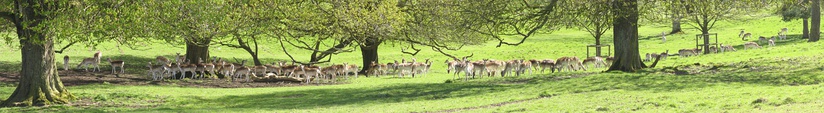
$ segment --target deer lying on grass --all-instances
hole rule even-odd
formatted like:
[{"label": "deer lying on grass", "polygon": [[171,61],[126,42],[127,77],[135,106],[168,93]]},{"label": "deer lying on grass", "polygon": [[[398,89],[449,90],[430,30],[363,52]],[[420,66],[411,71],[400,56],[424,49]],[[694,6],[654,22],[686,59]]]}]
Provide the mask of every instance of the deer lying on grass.
[{"label": "deer lying on grass", "polygon": [[718,48],[715,46],[710,46],[709,51],[711,53],[718,53]]},{"label": "deer lying on grass", "polygon": [[582,70],[586,71],[586,69],[577,57],[561,57],[556,60],[555,67],[558,72],[561,72],[564,67],[565,67],[571,71],[576,71],[580,69],[584,69]]},{"label": "deer lying on grass", "polygon": [[121,60],[112,60],[111,58],[107,58],[107,60],[110,64],[112,68],[112,74],[116,74],[116,68],[120,68],[120,72],[123,73],[125,73],[124,68],[125,62]]},{"label": "deer lying on grass", "polygon": [[723,52],[732,51],[736,51],[734,47],[730,45],[724,45],[722,43],[720,48],[722,53]]},{"label": "deer lying on grass", "polygon": [[745,49],[756,48],[760,48],[762,47],[757,44],[758,43],[752,42],[746,42],[744,45]]},{"label": "deer lying on grass", "polygon": [[700,54],[702,51],[703,50],[699,49],[695,48],[697,49],[683,49],[679,50],[679,55],[682,57],[696,56]]}]

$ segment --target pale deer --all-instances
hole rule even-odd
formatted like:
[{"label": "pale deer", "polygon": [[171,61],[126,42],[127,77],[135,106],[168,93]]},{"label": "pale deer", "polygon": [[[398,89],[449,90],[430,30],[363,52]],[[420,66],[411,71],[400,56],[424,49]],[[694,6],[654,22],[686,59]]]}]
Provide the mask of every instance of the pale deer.
[{"label": "pale deer", "polygon": [[336,79],[341,70],[342,70],[343,66],[344,65],[330,65],[332,66],[324,67],[320,69],[321,73],[323,73],[320,78],[324,78],[331,81],[335,82]]},{"label": "pale deer", "polygon": [[[445,60],[444,64],[445,63],[447,67],[447,73],[449,74],[453,74],[453,79],[455,79],[462,70],[459,70],[459,67],[462,62],[463,61],[453,61]],[[452,72],[453,70],[454,72],[454,73]]]},{"label": "pale deer", "polygon": [[253,68],[253,72],[255,76],[256,75],[256,77],[260,77],[258,76],[257,75],[266,75],[268,71],[267,70],[268,68],[266,66],[262,65],[256,65],[251,68]]},{"label": "pale deer", "polygon": [[520,60],[520,63],[518,69],[517,67],[516,75],[519,76],[526,73],[527,70],[531,76],[533,67],[533,63],[528,60],[522,60],[524,59]]},{"label": "pale deer", "polygon": [[662,38],[662,43],[665,43],[666,41],[666,32],[662,32],[661,34]]},{"label": "pale deer", "polygon": [[768,45],[769,43],[769,46],[775,46],[775,44],[774,39],[769,39],[768,43],[769,41]]},{"label": "pale deer", "polygon": [[533,70],[536,70],[540,68],[540,63],[541,61],[536,59],[532,59],[528,61],[532,64],[531,68],[532,66]]},{"label": "pale deer", "polygon": [[463,62],[456,68],[459,69],[464,69],[460,71],[464,71],[465,75],[464,79],[466,82],[471,75],[473,78],[475,77],[474,72],[475,67],[473,63],[468,60],[464,57]]},{"label": "pale deer", "polygon": [[[488,72],[489,73],[496,71],[498,70],[490,70],[489,71],[490,67],[497,67],[502,65],[503,69],[501,73],[502,78],[503,77],[507,75],[511,75],[512,72],[516,72],[516,75],[521,62],[518,60],[512,60],[501,63],[495,62],[494,61],[491,63],[498,63],[496,64],[489,64],[489,62],[488,61],[486,65],[491,65],[489,66],[487,66]],[[494,76],[494,73],[492,73],[492,74],[488,76]]]},{"label": "pale deer", "polygon": [[[583,60],[582,64],[586,66],[587,65],[588,65],[592,64],[595,68],[599,68],[607,66],[606,65],[606,64],[603,58],[596,56],[592,56],[594,57],[589,57]],[[654,54],[656,55],[652,58],[654,58],[658,56],[658,54]]]},{"label": "pale deer", "polygon": [[175,60],[176,63],[184,63],[185,59],[186,61],[185,56],[181,56],[181,54],[180,53],[176,53]]},{"label": "pale deer", "polygon": [[121,60],[112,60],[111,58],[107,58],[107,60],[110,64],[112,68],[112,74],[116,74],[116,68],[120,68],[120,72],[123,73],[125,73],[124,68],[125,62]]},{"label": "pale deer", "polygon": [[616,59],[612,56],[610,56],[606,58],[606,64],[609,66],[613,65],[612,64],[615,60],[613,59]]},{"label": "pale deer", "polygon": [[64,70],[69,70],[70,66],[69,68],[69,63],[70,59],[69,61],[69,56],[64,56],[63,61],[63,66]]},{"label": "pale deer", "polygon": [[580,61],[577,57],[562,57],[556,60],[555,68],[559,71],[557,72],[561,72],[564,67],[566,67],[571,71],[576,71],[581,69],[585,71],[587,70]]},{"label": "pale deer", "polygon": [[[310,83],[312,78],[316,78],[317,79],[322,73],[320,68],[314,67],[309,67],[302,65],[298,66],[300,67],[295,68],[295,70],[291,72],[295,75],[303,75],[305,82],[303,83],[307,84]],[[315,80],[317,84],[320,81],[316,80]]]},{"label": "pale deer", "polygon": [[472,71],[473,71],[471,75],[474,79],[476,75],[480,78],[482,78],[485,72],[486,73],[488,69],[487,69],[485,65],[486,65],[482,59],[481,61],[479,61],[471,62],[473,67]]},{"label": "pale deer", "polygon": [[760,48],[762,47],[757,44],[758,43],[752,42],[746,42],[744,45],[745,49],[756,48]]},{"label": "pale deer", "polygon": [[79,68],[82,66],[85,71],[88,72],[88,69],[87,69],[90,65],[93,66],[93,70],[91,71],[95,72],[100,70],[95,58],[86,58],[76,67]]},{"label": "pale deer", "polygon": [[[236,65],[233,67],[235,67],[232,79],[232,81],[236,80],[233,78],[243,78],[245,75],[246,82],[249,82],[250,80],[250,76],[255,76],[253,72],[252,68],[249,68],[243,65],[245,65],[245,61],[246,60],[242,61],[240,65]],[[253,75],[250,75],[251,74]]]},{"label": "pale deer", "polygon": [[788,28],[783,28],[779,31],[778,36],[780,40],[786,40],[786,36],[788,31]]},{"label": "pale deer", "polygon": [[416,67],[416,65],[414,65],[414,62],[410,63],[406,63],[395,61],[395,64],[394,69],[398,70],[398,77],[403,77],[407,71],[408,72],[411,73],[412,77],[416,76],[414,71]]},{"label": "pale deer", "polygon": [[159,64],[170,64],[171,62],[165,57],[161,56],[157,56],[156,58],[156,62]]},{"label": "pale deer", "polygon": [[217,70],[214,62],[203,63],[205,62],[203,60],[199,58],[199,63],[201,67],[202,65],[203,69],[202,68],[201,73],[204,73],[200,75],[202,76],[200,77],[204,77],[201,75],[208,73],[211,75],[209,76],[213,76],[215,75],[215,71]]},{"label": "pale deer", "polygon": [[197,66],[193,64],[189,64],[187,61],[186,64],[180,63],[176,63],[177,65],[177,69],[179,74],[180,72],[180,79],[182,79],[186,76],[186,72],[188,72],[192,73],[193,79],[196,74]]},{"label": "pale deer", "polygon": [[723,52],[732,51],[736,51],[734,47],[731,45],[724,45],[722,43],[720,48],[722,53]]},{"label": "pale deer", "polygon": [[349,73],[353,73],[356,79],[357,77],[358,79],[358,72],[359,66],[355,64],[350,64],[346,65],[346,64],[348,63],[345,63],[343,64],[347,66],[345,67],[347,68],[344,68],[343,72],[347,78],[348,80]]},{"label": "pale deer", "polygon": [[486,72],[488,77],[494,77],[497,73],[501,73],[502,78],[504,75],[505,77],[505,73],[509,73],[512,71],[517,71],[517,68],[520,64],[521,63],[517,60],[512,60],[515,61],[511,63],[507,62],[494,60],[484,59],[483,62],[484,71]]},{"label": "pale deer", "polygon": [[295,70],[301,67],[297,66],[298,65],[286,65],[286,64],[282,62],[280,63],[279,64],[281,68],[281,73],[285,74],[284,75],[284,76],[295,77],[298,75],[293,75],[294,71]]},{"label": "pale deer", "polygon": [[168,64],[152,65],[152,63],[150,62],[148,62],[147,67],[149,68],[148,73],[149,74],[152,76],[153,80],[163,80],[165,74],[167,73],[171,73],[172,71],[169,65]]},{"label": "pale deer", "polygon": [[379,77],[379,75],[384,74],[385,74],[387,68],[388,68],[386,64],[380,64],[374,61],[372,61],[368,72],[367,74],[372,74],[376,76],[377,77]]}]

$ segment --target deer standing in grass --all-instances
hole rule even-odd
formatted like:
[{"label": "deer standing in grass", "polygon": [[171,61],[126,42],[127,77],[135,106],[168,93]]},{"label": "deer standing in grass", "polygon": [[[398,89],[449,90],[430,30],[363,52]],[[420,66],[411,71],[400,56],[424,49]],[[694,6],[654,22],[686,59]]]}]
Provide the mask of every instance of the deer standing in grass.
[{"label": "deer standing in grass", "polygon": [[69,61],[69,56],[64,56],[63,60],[63,64],[64,70],[69,70],[70,67],[69,64],[70,59]]},{"label": "deer standing in grass", "polygon": [[786,35],[787,35],[786,33],[788,32],[788,28],[783,28],[779,31],[778,36],[780,40],[786,40]]},{"label": "deer standing in grass", "polygon": [[112,68],[112,74],[116,74],[116,68],[119,68],[120,69],[120,73],[125,73],[124,68],[125,62],[121,60],[112,60],[111,58],[107,58],[107,60],[110,64]]},{"label": "deer standing in grass", "polygon": [[93,55],[93,58],[87,58],[83,59],[79,65],[76,67],[79,68],[82,66],[85,71],[88,72],[88,69],[87,69],[90,65],[93,66],[93,72],[100,71],[99,64],[100,58],[102,54],[99,50],[98,52]]}]

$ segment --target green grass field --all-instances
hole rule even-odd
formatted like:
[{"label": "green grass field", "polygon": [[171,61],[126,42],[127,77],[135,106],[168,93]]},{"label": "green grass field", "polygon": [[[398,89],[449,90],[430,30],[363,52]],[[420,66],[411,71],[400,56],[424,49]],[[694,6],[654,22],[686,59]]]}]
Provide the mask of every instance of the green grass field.
[{"label": "green grass field", "polygon": [[[605,68],[592,69],[580,72],[540,73],[515,77],[487,77],[466,81],[452,80],[453,76],[446,73],[443,61],[448,58],[426,48],[414,58],[421,59],[430,58],[435,61],[431,72],[423,78],[397,78],[386,76],[353,79],[338,85],[317,85],[290,87],[239,88],[208,88],[155,85],[141,86],[126,86],[106,83],[68,87],[69,91],[80,98],[77,103],[89,103],[93,105],[59,105],[43,107],[0,108],[0,112],[154,112],[321,112],[325,113],[348,112],[558,112],[796,112],[821,112],[824,107],[824,85],[820,84],[824,79],[824,42],[809,43],[800,38],[802,21],[781,22],[778,16],[744,22],[720,22],[712,32],[718,33],[719,43],[736,45],[738,51],[684,58],[673,56],[659,62],[656,68],[646,69],[636,73],[602,72]],[[450,51],[460,57],[474,53],[474,60],[485,58],[503,60],[516,59],[553,59],[564,56],[586,57],[585,45],[595,42],[588,34],[579,30],[561,30],[528,39],[526,43],[519,46],[494,47],[496,42],[466,47],[459,51]],[[156,55],[172,56],[176,52],[183,52],[184,48],[157,42],[140,47],[136,50],[122,48],[123,53],[113,44],[105,44],[97,47],[108,57],[134,62],[127,65],[127,72],[140,76],[145,75],[145,63],[152,60]],[[659,33],[670,30],[667,26],[655,25],[644,25],[640,30],[640,50],[641,54],[668,50],[672,53],[677,53],[677,49],[694,48],[694,36],[700,32],[684,24],[685,33],[667,36],[667,43],[661,43]],[[790,28],[788,40],[778,41],[776,47],[769,47],[764,44],[764,49],[744,50],[740,38],[736,38],[740,29],[745,29],[755,37],[772,35],[784,26]],[[5,57],[0,57],[0,72],[16,72],[19,68],[19,51],[4,45],[0,50]],[[261,56],[265,63],[287,59],[275,42],[261,44]],[[385,43],[380,50],[380,60],[387,61],[413,58],[402,53],[400,47]],[[223,47],[212,47],[210,52],[219,57],[247,59],[252,58],[242,50]],[[92,50],[79,45],[56,57],[67,55],[75,59],[72,64],[79,62],[76,58],[92,56]],[[360,62],[360,54],[356,52],[334,56],[333,63]],[[12,93],[14,83],[5,83],[0,88],[0,96],[4,99]],[[612,43],[612,34],[608,33],[602,42]],[[309,54],[305,52],[290,51],[299,56]],[[109,71],[108,65],[102,65],[103,71]],[[758,41],[753,37],[748,41]]]}]

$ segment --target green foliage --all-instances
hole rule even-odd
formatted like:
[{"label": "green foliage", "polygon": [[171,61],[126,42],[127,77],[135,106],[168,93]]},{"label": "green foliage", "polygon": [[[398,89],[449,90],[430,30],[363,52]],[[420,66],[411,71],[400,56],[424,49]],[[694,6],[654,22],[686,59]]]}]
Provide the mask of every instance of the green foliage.
[{"label": "green foliage", "polygon": [[791,20],[808,18],[810,17],[809,6],[810,2],[803,2],[807,0],[800,1],[794,0],[782,0],[782,4],[775,13],[781,16],[783,21],[791,21]]}]

